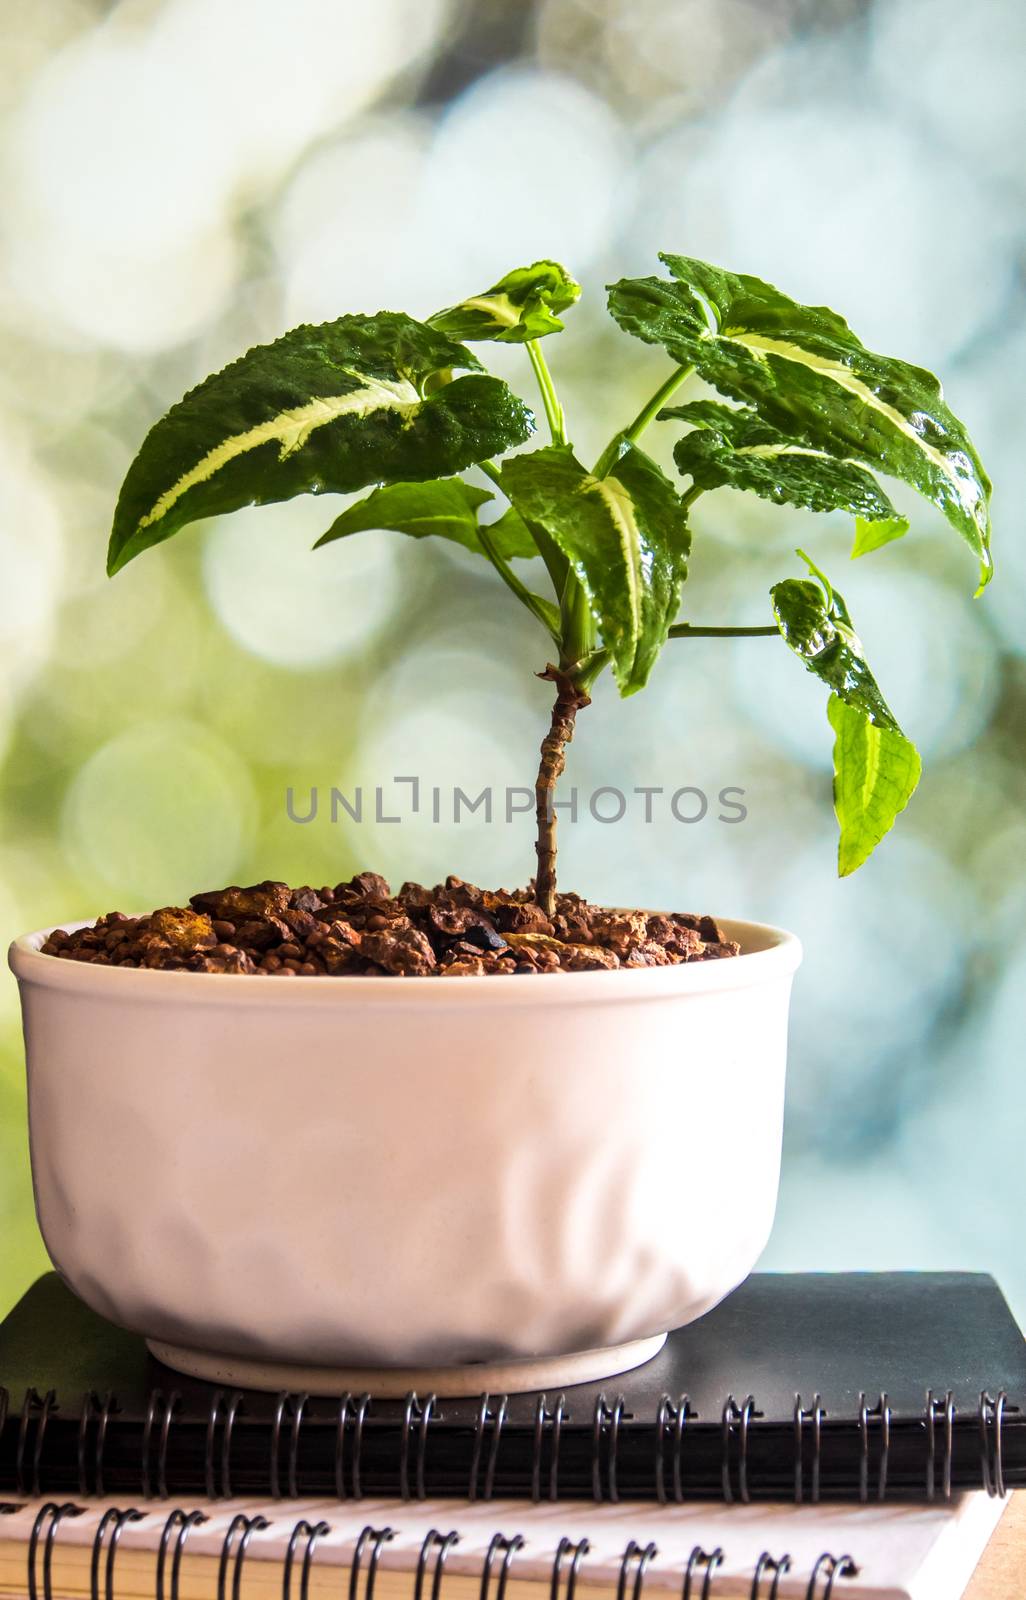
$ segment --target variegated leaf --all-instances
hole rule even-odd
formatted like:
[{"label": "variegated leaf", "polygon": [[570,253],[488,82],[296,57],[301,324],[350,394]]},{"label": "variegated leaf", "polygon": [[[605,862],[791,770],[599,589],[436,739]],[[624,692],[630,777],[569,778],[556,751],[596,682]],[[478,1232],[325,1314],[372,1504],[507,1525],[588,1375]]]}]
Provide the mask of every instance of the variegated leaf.
[{"label": "variegated leaf", "polygon": [[108,555],[108,571],[113,574],[140,552],[167,539],[188,523],[245,506],[285,500],[302,493],[351,492],[373,483],[426,480],[452,473],[527,439],[533,423],[531,413],[501,380],[479,373],[430,386],[431,377],[445,370],[480,366],[472,354],[437,331],[398,312],[347,317],[317,327],[304,326],[250,352],[191,391],[152,428],[128,472],[119,497]]},{"label": "variegated leaf", "polygon": [[763,421],[749,408],[736,409],[710,401],[697,401],[660,411],[660,419],[688,421],[693,429],[675,444],[674,459],[679,469],[704,490],[726,485],[753,492],[769,500],[822,511],[840,509],[855,515],[868,529],[886,525],[890,539],[908,528],[872,474],[858,462],[842,459]]},{"label": "variegated leaf", "polygon": [[526,342],[563,329],[564,324],[556,314],[569,308],[580,296],[581,288],[557,262],[539,261],[528,267],[513,270],[484,292],[436,314],[429,319],[431,325],[455,339],[470,341]]},{"label": "variegated leaf", "polygon": [[513,504],[529,525],[540,525],[566,557],[582,586],[610,657],[621,695],[629,695],[644,686],[676,614],[691,541],[679,495],[660,469],[638,447],[623,440],[608,474],[599,478],[588,472],[569,447],[555,446],[513,457],[503,466],[502,482]]},{"label": "variegated leaf", "polygon": [[840,828],[838,871],[844,877],[857,869],[889,830],[917,787],[922,766],[917,750],[902,732],[879,690],[842,597],[806,556],[812,578],[783,580],[770,591],[782,637],[810,671],[831,689],[827,715],[834,730],[834,804]]},{"label": "variegated leaf", "polygon": [[803,306],[757,278],[735,274],[686,257],[663,254],[672,277],[624,280],[610,287],[610,312],[622,328],[647,342],[661,345],[681,365],[693,367],[719,392],[754,407],[761,419],[842,459],[855,460],[909,483],[942,511],[979,558],[981,589],[991,576],[989,496],[991,485],[965,428],[943,401],[940,383],[928,371],[866,349],[840,316],[826,308]]}]

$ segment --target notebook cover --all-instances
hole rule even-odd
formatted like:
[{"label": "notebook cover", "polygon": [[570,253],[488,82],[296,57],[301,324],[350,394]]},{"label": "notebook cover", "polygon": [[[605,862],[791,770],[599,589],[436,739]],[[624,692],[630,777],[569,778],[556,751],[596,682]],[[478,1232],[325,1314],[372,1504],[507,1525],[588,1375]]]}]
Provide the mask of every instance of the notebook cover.
[{"label": "notebook cover", "polygon": [[118,1329],[87,1309],[53,1272],[37,1281],[0,1327],[0,1379],[8,1410],[0,1435],[0,1489],[24,1493],[299,1494],[565,1498],[882,1499],[941,1499],[955,1489],[1026,1487],[1026,1344],[994,1279],[974,1273],[757,1273],[701,1320],[671,1334],[661,1354],[632,1373],[551,1393],[450,1400],[411,1396],[406,1401],[350,1396],[347,1401],[224,1390],[173,1372],[151,1358],[141,1338]]}]

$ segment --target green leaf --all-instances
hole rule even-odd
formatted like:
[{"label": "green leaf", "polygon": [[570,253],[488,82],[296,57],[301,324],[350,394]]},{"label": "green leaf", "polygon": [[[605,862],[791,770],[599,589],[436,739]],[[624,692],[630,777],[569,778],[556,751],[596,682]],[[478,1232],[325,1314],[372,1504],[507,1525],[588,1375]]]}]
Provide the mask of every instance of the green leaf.
[{"label": "green leaf", "polygon": [[674,486],[646,454],[623,438],[609,474],[598,479],[577,460],[568,446],[554,446],[512,458],[502,466],[503,487],[527,523],[540,525],[567,558],[582,587],[612,661],[613,671],[623,696],[643,688],[677,611],[691,542],[685,512]]},{"label": "green leaf", "polygon": [[697,401],[660,411],[659,418],[689,421],[694,429],[675,444],[674,457],[677,467],[705,491],[724,485],[751,491],[778,504],[786,503],[819,511],[843,510],[855,515],[865,529],[907,527],[872,474],[856,461],[841,459],[761,420],[751,409],[735,409],[708,401]]},{"label": "green leaf", "polygon": [[778,624],[783,638],[811,672],[832,690],[827,712],[836,736],[834,747],[834,802],[840,828],[838,871],[843,877],[857,869],[889,830],[917,787],[921,769],[919,754],[900,729],[869,668],[844,600],[808,558],[804,558],[817,579],[785,579],[770,591]]},{"label": "green leaf", "polygon": [[851,555],[852,559],[871,552],[903,536],[908,530],[908,521],[900,515],[891,520],[886,519],[875,521],[860,517],[856,517],[856,530]]},{"label": "green leaf", "polygon": [[686,257],[661,255],[673,278],[624,280],[610,287],[609,310],[621,327],[648,343],[661,345],[680,365],[693,366],[704,379],[723,394],[754,407],[761,419],[791,436],[842,459],[857,461],[905,481],[940,509],[978,557],[981,589],[991,576],[989,495],[991,486],[965,428],[944,403],[938,379],[924,369],[867,350],[839,315],[826,308],[803,306],[757,278],[735,274]]},{"label": "green leaf", "polygon": [[913,744],[902,733],[875,724],[835,693],[828,700],[828,718],[836,736],[833,750],[835,811],[840,827],[838,871],[841,878],[857,871],[891,827],[896,817],[906,806],[919,782],[922,762]]},{"label": "green leaf", "polygon": [[527,439],[533,425],[531,413],[501,380],[478,373],[426,390],[431,376],[449,368],[478,368],[476,357],[443,334],[400,313],[381,312],[375,316],[347,316],[325,325],[300,327],[250,352],[191,391],[152,428],[127,474],[118,501],[108,556],[108,572],[113,574],[139,553],[165,540],[191,522],[248,505],[282,501],[301,493],[348,492],[376,483],[431,479],[457,471]]},{"label": "green leaf", "polygon": [[539,557],[539,549],[523,519],[513,506],[509,506],[503,514],[488,526],[488,532],[499,553],[507,559],[530,559]]},{"label": "green leaf", "polygon": [[[477,512],[480,506],[494,498],[490,492],[468,484],[458,477],[419,483],[400,483],[379,488],[343,512],[317,542],[315,548],[362,531],[381,530],[400,532],[416,538],[438,536],[459,544],[481,555],[485,554],[478,536]],[[501,518],[489,528],[494,548],[502,558],[529,557],[537,554],[529,535],[518,518],[514,524]]]},{"label": "green leaf", "polygon": [[429,317],[429,324],[455,339],[471,341],[525,342],[562,330],[564,325],[556,314],[569,308],[580,296],[581,288],[557,262],[542,260],[528,267],[513,270],[484,292]]}]

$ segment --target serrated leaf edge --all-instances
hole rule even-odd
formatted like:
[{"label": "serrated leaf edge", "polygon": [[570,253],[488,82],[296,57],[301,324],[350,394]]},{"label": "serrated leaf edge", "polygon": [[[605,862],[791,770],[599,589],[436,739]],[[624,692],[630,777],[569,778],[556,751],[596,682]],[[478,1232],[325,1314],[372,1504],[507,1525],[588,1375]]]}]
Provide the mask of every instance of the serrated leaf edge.
[{"label": "serrated leaf edge", "polygon": [[[222,440],[166,490],[137,522],[134,533],[158,523],[188,491],[211,478],[233,460],[266,444],[277,442],[280,446],[279,460],[284,460],[304,445],[314,431],[345,416],[356,416],[362,419],[380,410],[392,410],[402,415],[407,425],[423,403],[415,387],[407,379],[389,380],[380,378],[341,395],[316,397],[302,406],[283,411],[245,431]],[[360,379],[362,375],[347,370],[347,375]]]}]

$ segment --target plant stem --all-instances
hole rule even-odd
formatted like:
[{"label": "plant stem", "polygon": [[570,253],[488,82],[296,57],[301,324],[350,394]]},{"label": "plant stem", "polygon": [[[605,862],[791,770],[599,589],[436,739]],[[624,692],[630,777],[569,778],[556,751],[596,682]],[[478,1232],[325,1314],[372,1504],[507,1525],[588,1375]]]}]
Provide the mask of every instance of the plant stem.
[{"label": "plant stem", "polygon": [[561,600],[561,650],[560,669],[576,678],[578,666],[593,655],[596,642],[596,627],[583,586],[573,573],[569,571]]},{"label": "plant stem", "polygon": [[649,425],[664,404],[680,386],[694,371],[693,365],[683,365],[676,368],[665,382],[653,395],[624,432],[622,436],[632,442],[636,441]]},{"label": "plant stem", "polygon": [[[668,638],[717,638],[772,637],[779,636],[779,629],[775,626],[741,627],[724,627],[682,624],[677,624],[670,628]],[[589,691],[597,678],[607,667],[610,657],[607,649],[597,649],[583,663],[573,677],[583,690]]]},{"label": "plant stem", "polygon": [[488,559],[510,590],[547,630],[557,646],[561,643],[559,633],[550,620],[539,600],[521,581],[496,549],[487,527],[479,525],[477,532],[480,543]]},{"label": "plant stem", "polygon": [[476,463],[480,470],[505,494],[502,483],[501,472],[495,463],[489,459],[480,461]]},{"label": "plant stem", "polygon": [[537,867],[534,898],[548,917],[554,915],[556,900],[557,825],[553,801],[556,784],[564,769],[566,748],[573,738],[577,712],[590,703],[590,696],[570,677],[551,664],[540,677],[556,684],[557,690],[549,730],[541,744],[541,759],[535,788],[536,802],[536,843]]},{"label": "plant stem", "polygon": [[670,627],[669,638],[706,637],[764,637],[779,636],[779,629],[776,625],[751,627],[737,626],[718,627],[714,626],[704,626],[681,623]]},{"label": "plant stem", "polygon": [[567,442],[564,411],[558,396],[543,353],[537,340],[529,340],[526,345],[527,352],[533,368],[543,403],[553,444],[564,446]]}]

